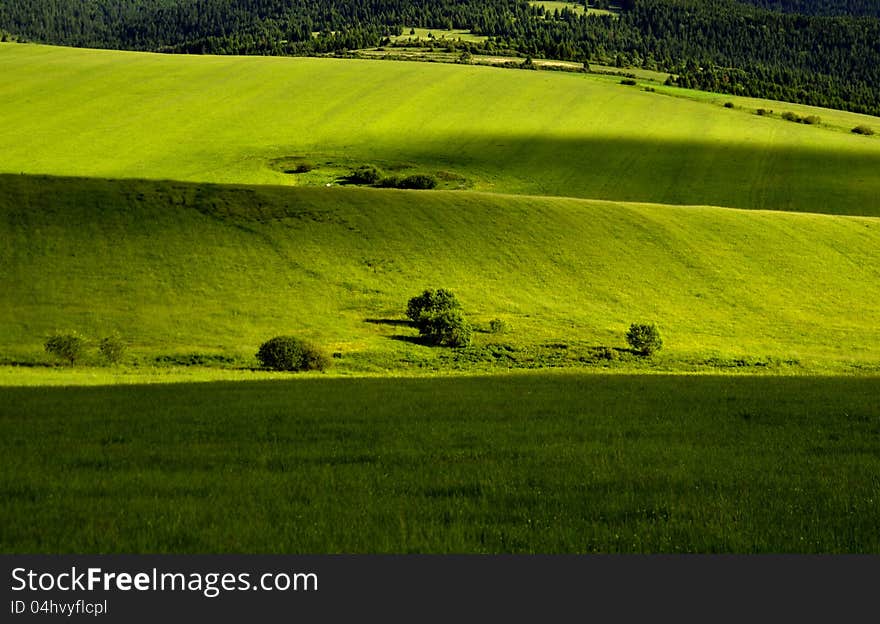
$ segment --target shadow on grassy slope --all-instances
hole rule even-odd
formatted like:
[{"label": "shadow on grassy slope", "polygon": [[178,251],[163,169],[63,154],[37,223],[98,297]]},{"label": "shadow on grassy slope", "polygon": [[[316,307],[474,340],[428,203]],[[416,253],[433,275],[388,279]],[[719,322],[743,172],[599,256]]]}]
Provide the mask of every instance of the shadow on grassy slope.
[{"label": "shadow on grassy slope", "polygon": [[[402,145],[383,145],[378,140],[375,148],[418,163],[454,163],[457,169],[472,172],[494,191],[515,193],[685,205],[710,205],[740,208],[871,216],[880,216],[880,141],[860,144],[860,136],[846,143],[852,150],[808,148],[797,149],[770,145],[707,141],[643,140],[626,137],[576,137],[459,135],[443,141],[423,140]],[[833,131],[805,127],[804,133],[835,136]]]}]

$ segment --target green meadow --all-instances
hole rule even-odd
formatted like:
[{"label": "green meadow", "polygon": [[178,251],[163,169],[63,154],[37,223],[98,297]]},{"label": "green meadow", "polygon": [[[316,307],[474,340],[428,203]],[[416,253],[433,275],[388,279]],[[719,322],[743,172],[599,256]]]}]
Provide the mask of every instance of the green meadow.
[{"label": "green meadow", "polygon": [[545,374],[434,379],[336,379],[86,388],[0,388],[0,552],[394,553],[782,552],[819,553],[880,552],[880,417],[877,378],[551,375]]},{"label": "green meadow", "polygon": [[[643,72],[634,86],[621,85],[620,76],[446,64],[343,59],[177,56],[0,44],[0,483],[0,552],[877,552],[880,322],[880,138],[850,133],[855,125],[880,126],[871,116],[670,88]],[[424,346],[405,317],[406,301],[426,288],[452,289],[477,331],[465,350]],[[319,343],[333,362],[327,373],[288,374],[257,370],[256,351],[263,340],[291,333]],[[392,176],[433,175],[437,190],[404,190],[350,185],[348,174],[366,164]],[[91,343],[78,366],[61,366],[43,351],[43,342],[53,330],[81,332]],[[624,335],[632,322],[657,322],[665,347],[651,358],[629,352]],[[116,331],[129,346],[123,364],[109,367],[96,353],[97,340]],[[795,124],[779,117],[785,111],[822,117],[819,125]],[[508,330],[489,331],[497,318]]]},{"label": "green meadow", "polygon": [[[244,366],[254,366],[259,343],[279,333],[299,333],[334,352],[337,372],[417,371],[460,366],[529,367],[542,363],[577,366],[592,346],[626,349],[624,334],[630,323],[645,320],[659,323],[667,345],[651,365],[668,368],[795,361],[793,369],[878,368],[880,349],[880,223],[877,219],[698,207],[678,207],[446,191],[392,191],[376,189],[198,185],[175,182],[117,181],[1,176],[0,223],[5,304],[0,319],[6,361],[46,362],[41,344],[54,329],[75,329],[95,339],[118,331],[147,365],[163,357],[196,353],[225,356]],[[434,285],[452,289],[479,330],[474,348],[462,352],[419,345],[404,316],[407,299]],[[495,317],[506,321],[511,330],[499,335],[484,331]]]},{"label": "green meadow", "polygon": [[[619,84],[619,77],[439,64],[314,58],[245,58],[157,55],[0,44],[0,116],[5,122],[0,138],[1,172],[88,177],[168,179],[201,182],[296,185],[332,183],[341,170],[369,162],[391,170],[420,169],[460,176],[476,191],[661,203],[877,216],[880,212],[880,138],[851,135],[851,127],[861,124],[878,126],[875,118],[780,103],[762,103],[778,116],[759,118],[751,107],[727,109],[701,99],[678,97],[684,90],[661,87],[653,93]],[[299,156],[318,166],[308,181],[279,171],[272,163]],[[777,118],[784,110],[822,116],[823,126],[804,126]]]}]

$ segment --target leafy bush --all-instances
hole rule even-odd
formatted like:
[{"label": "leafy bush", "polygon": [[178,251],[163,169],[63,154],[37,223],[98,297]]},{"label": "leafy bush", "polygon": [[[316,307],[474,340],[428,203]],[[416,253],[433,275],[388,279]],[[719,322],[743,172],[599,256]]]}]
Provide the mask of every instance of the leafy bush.
[{"label": "leafy bush", "polygon": [[662,341],[659,330],[655,324],[641,324],[633,323],[627,332],[626,337],[627,342],[633,350],[642,355],[648,356],[658,351],[662,348]]},{"label": "leafy bush", "polygon": [[50,336],[44,344],[45,351],[65,361],[71,366],[82,356],[86,342],[84,338],[76,332],[64,333],[59,332]]},{"label": "leafy bush", "polygon": [[613,349],[606,346],[599,346],[592,349],[592,354],[593,359],[598,360],[609,361],[613,361],[617,359],[617,352]]},{"label": "leafy bush", "polygon": [[421,317],[419,328],[421,336],[433,345],[455,347],[465,347],[471,344],[473,332],[472,326],[464,317],[459,309],[449,309],[426,314]]},{"label": "leafy bush", "polygon": [[437,185],[437,180],[432,176],[421,174],[415,174],[406,177],[399,181],[396,188],[407,189],[411,189],[426,190],[435,188]]},{"label": "leafy bush", "polygon": [[734,108],[734,103],[729,101],[724,103],[724,107],[730,109]]},{"label": "leafy bush", "polygon": [[370,185],[375,184],[381,180],[382,178],[381,172],[374,166],[365,165],[358,168],[351,172],[348,178],[349,181],[354,184],[363,184]]},{"label": "leafy bush", "polygon": [[497,319],[492,319],[489,323],[489,329],[490,333],[497,334],[501,334],[506,333],[510,331],[510,327],[508,323],[501,319],[495,318]]},{"label": "leafy bush", "polygon": [[462,315],[461,306],[454,294],[450,291],[445,289],[426,289],[423,293],[410,299],[407,306],[406,314],[416,325],[419,329],[420,335],[427,340],[430,344],[455,347],[461,347],[469,345],[472,339],[473,329],[469,322]]},{"label": "leafy bush", "polygon": [[766,109],[762,108],[758,108],[756,111],[756,115],[763,116],[772,115],[773,111],[771,110]]},{"label": "leafy bush", "polygon": [[782,113],[781,117],[785,120],[810,125],[817,125],[821,122],[821,118],[815,115],[810,115],[802,117],[792,112],[787,111],[787,112]]},{"label": "leafy bush", "polygon": [[112,334],[112,335],[102,338],[99,344],[99,351],[104,358],[111,364],[119,364],[122,360],[126,351],[126,345],[118,334]]},{"label": "leafy bush", "polygon": [[868,136],[873,135],[874,133],[873,129],[868,126],[864,125],[859,125],[854,127],[851,132],[857,134]]},{"label": "leafy bush", "polygon": [[381,179],[378,183],[379,186],[383,188],[398,188],[401,182],[401,178],[397,176],[388,176]]},{"label": "leafy bush", "polygon": [[256,355],[262,366],[276,370],[290,371],[325,370],[329,365],[329,359],[323,352],[310,342],[291,336],[277,336],[263,343],[260,347]]},{"label": "leafy bush", "polygon": [[456,297],[451,291],[444,289],[426,289],[421,294],[411,298],[408,302],[407,306],[406,315],[418,326],[422,321],[423,317],[440,312],[459,309],[462,308]]},{"label": "leafy bush", "polygon": [[637,85],[637,81],[633,79],[629,78],[625,78],[620,81],[621,86],[622,85],[633,86]]}]

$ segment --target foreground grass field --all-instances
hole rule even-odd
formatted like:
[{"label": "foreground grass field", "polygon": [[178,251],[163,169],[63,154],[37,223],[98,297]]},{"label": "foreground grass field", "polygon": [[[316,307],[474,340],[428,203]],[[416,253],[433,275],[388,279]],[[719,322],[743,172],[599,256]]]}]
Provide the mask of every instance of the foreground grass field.
[{"label": "foreground grass field", "polygon": [[[704,366],[770,365],[793,361],[809,370],[876,369],[880,355],[880,221],[870,218],[632,204],[453,192],[387,191],[349,188],[222,187],[190,184],[0,176],[0,264],[4,305],[0,309],[0,339],[4,361],[48,362],[41,348],[47,334],[57,329],[78,331],[95,340],[116,330],[129,342],[142,363],[186,361],[192,353],[251,367],[259,344],[275,334],[290,333],[311,338],[333,354],[337,372],[359,372],[416,369],[580,365],[590,347],[626,348],[624,333],[631,322],[654,321],[660,325],[667,345],[651,365],[677,370]],[[414,344],[417,332],[403,321],[407,299],[428,287],[449,287],[459,296],[470,319],[482,330],[496,317],[511,325],[506,334],[478,333],[475,350],[459,352]]]},{"label": "foreground grass field", "polygon": [[880,378],[653,377],[533,374],[479,378],[388,380],[312,380],[107,388],[0,388],[0,550],[4,552],[268,552],[283,553],[410,552],[880,552]]},{"label": "foreground grass field", "polygon": [[[308,58],[249,58],[157,55],[4,44],[0,46],[0,117],[5,121],[0,140],[0,171],[89,177],[171,179],[201,182],[277,184],[332,184],[339,174],[365,162],[396,170],[422,170],[461,176],[473,190],[615,200],[880,216],[880,137],[853,136],[849,130],[859,124],[878,126],[876,118],[765,101],[759,105],[776,111],[776,117],[757,117],[755,100],[732,109],[690,91],[667,89],[679,98],[620,85],[618,77],[437,64]],[[306,178],[285,174],[272,164],[292,156],[310,161],[318,168]],[[777,118],[785,110],[822,117],[821,127],[799,125]]]}]

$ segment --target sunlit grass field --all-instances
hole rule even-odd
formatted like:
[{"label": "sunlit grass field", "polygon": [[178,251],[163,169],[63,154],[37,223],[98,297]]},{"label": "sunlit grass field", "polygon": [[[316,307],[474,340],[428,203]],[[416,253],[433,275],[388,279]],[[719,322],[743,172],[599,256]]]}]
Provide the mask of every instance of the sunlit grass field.
[{"label": "sunlit grass field", "polygon": [[0,114],[5,126],[0,138],[0,171],[93,177],[170,179],[200,182],[294,184],[303,182],[272,167],[274,160],[298,155],[318,165],[351,167],[366,163],[444,171],[465,178],[474,190],[615,200],[865,215],[880,215],[880,138],[851,135],[851,128],[861,123],[880,126],[873,117],[766,102],[765,108],[821,115],[824,125],[815,127],[755,115],[752,107],[728,109],[698,99],[675,97],[620,85],[617,77],[441,64],[311,58],[247,58],[157,55],[5,44],[0,45]]},{"label": "sunlit grass field", "polygon": [[[770,357],[812,369],[877,366],[880,355],[880,227],[878,219],[699,207],[677,207],[442,191],[389,191],[353,188],[289,188],[0,176],[0,236],[9,243],[0,250],[4,304],[0,313],[0,336],[6,361],[52,362],[41,350],[46,336],[54,330],[76,330],[95,340],[117,331],[146,365],[157,356],[194,353],[225,354],[244,366],[255,366],[258,344],[277,334],[302,334],[336,355],[333,368],[340,372],[436,368],[455,351],[414,344],[417,331],[404,323],[407,300],[425,288],[446,287],[456,293],[478,332],[475,346],[511,345],[557,365],[574,365],[590,346],[626,349],[625,332],[632,322],[658,322],[666,345],[653,364],[682,371],[699,362]],[[492,318],[504,319],[511,330],[500,335],[485,332]],[[499,367],[519,366],[505,357],[497,362]]]}]

